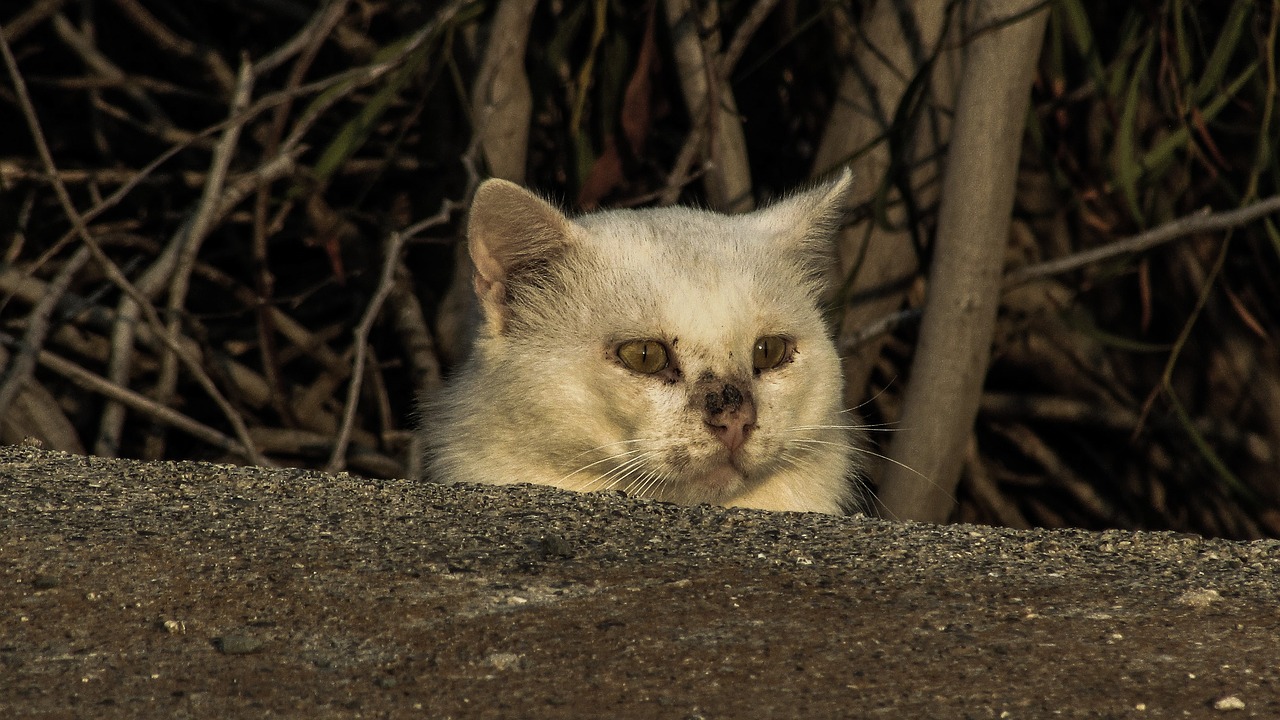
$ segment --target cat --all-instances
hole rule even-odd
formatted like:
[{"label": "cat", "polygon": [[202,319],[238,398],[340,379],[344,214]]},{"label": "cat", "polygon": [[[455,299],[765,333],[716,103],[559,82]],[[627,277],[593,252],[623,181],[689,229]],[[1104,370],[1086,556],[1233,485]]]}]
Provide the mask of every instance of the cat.
[{"label": "cat", "polygon": [[420,407],[428,476],[437,481],[500,484],[527,482],[580,491],[619,489],[632,496],[682,503],[838,514],[853,509],[860,431],[849,425],[841,409],[843,372],[820,307],[832,256],[833,236],[841,224],[852,180],[847,168],[837,179],[748,214],[728,215],[684,207],[600,211],[571,219],[547,201],[513,183],[491,178],[478,187],[468,219],[467,236],[481,316],[469,355],[443,390]]}]

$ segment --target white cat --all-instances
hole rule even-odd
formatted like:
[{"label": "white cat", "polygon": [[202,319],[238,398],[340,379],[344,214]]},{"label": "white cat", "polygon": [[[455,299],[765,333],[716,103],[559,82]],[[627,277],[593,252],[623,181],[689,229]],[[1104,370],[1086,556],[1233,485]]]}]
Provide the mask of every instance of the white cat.
[{"label": "white cat", "polygon": [[636,496],[688,504],[707,503],[763,509],[839,513],[853,506],[859,434],[841,414],[842,380],[840,365],[820,308],[833,239],[846,206],[851,177],[847,170],[837,180],[751,213],[732,216],[682,207],[598,212],[572,219],[530,192],[504,180],[488,180],[478,188],[469,219],[468,238],[482,318],[470,355],[441,394],[421,408],[429,477],[438,481],[501,484],[528,482],[581,491],[619,489]]}]

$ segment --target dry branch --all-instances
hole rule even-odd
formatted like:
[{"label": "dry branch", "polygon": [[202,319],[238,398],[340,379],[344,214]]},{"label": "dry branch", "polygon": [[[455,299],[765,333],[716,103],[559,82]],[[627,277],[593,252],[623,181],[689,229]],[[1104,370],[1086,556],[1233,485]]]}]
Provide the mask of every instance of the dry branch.
[{"label": "dry branch", "polygon": [[[1006,245],[1031,80],[1043,37],[1048,11],[1044,9],[978,37],[968,49],[960,87],[940,210],[939,227],[928,285],[929,295],[904,403],[902,430],[892,444],[890,457],[914,469],[912,473],[892,464],[886,467],[878,496],[892,516],[943,523],[953,511],[953,497],[985,378],[999,296],[999,280]],[[1034,4],[1026,0],[995,0],[981,5],[980,25],[991,24],[1023,12]]]},{"label": "dry branch", "polygon": [[[189,226],[183,236],[174,271],[169,279],[167,297],[168,331],[174,347],[178,346],[178,338],[182,335],[181,326],[191,278],[201,246],[211,232],[226,181],[230,164],[235,152],[244,125],[233,123],[228,126],[215,146],[206,181]],[[162,354],[160,371],[152,395],[161,403],[167,405],[172,402],[178,383],[178,360],[175,352],[170,351]],[[254,78],[247,60],[242,63],[230,101],[230,116],[234,117],[241,113],[251,98]],[[163,445],[157,437],[144,453],[146,459],[157,459],[163,457]]]},{"label": "dry branch", "polygon": [[489,30],[489,42],[472,91],[472,110],[475,135],[479,140],[485,162],[491,175],[518,183],[524,183],[532,99],[528,78],[524,68],[524,60],[532,16],[538,0],[501,0]]},{"label": "dry branch", "polygon": [[[84,218],[76,209],[64,185],[59,182],[57,170],[23,79],[8,42],[0,35],[0,50],[18,96],[19,102],[38,152],[48,172],[63,210],[77,232],[101,267],[111,279],[131,300],[142,308],[149,324],[169,343],[169,339],[157,314],[144,297],[119,268],[102,250],[98,243],[87,231]],[[221,407],[240,438],[248,458],[257,464],[268,464],[254,449],[243,423],[199,365],[174,344],[170,344],[197,380],[214,401]],[[114,445],[110,449],[114,455]]]},{"label": "dry branch", "polygon": [[91,257],[87,248],[80,248],[65,264],[53,281],[47,286],[46,291],[34,305],[27,322],[27,330],[20,344],[17,355],[6,358],[6,367],[0,386],[0,418],[5,416],[11,403],[31,380],[37,352],[44,347],[44,342],[49,330],[51,317],[75,276]]},{"label": "dry branch", "polygon": [[236,84],[235,75],[225,61],[216,53],[176,34],[136,0],[113,0],[117,6],[134,21],[135,26],[143,30],[161,49],[183,58],[200,62],[206,66],[211,76],[226,96],[230,97]]},{"label": "dry branch", "polygon": [[[215,447],[252,462],[257,453],[233,439],[181,413],[160,405],[138,393],[110,382],[103,378],[87,371],[77,365],[46,350],[40,350],[36,356],[39,364],[64,377],[77,385],[100,395],[116,400],[133,410],[191,435]],[[0,332],[0,343],[13,344],[13,339]]]},{"label": "dry branch", "polygon": [[696,12],[693,0],[664,0],[663,4],[670,29],[682,91],[693,125],[700,128],[699,143],[706,138],[702,152],[708,163],[703,182],[710,208],[728,212],[750,211],[754,204],[745,138],[732,90],[721,72],[718,10],[716,2],[706,2],[703,13]]},{"label": "dry branch", "polygon": [[[1005,274],[1001,284],[1005,292],[1033,281],[1081,269],[1090,265],[1125,255],[1143,252],[1173,241],[1204,233],[1218,232],[1240,227],[1254,221],[1280,212],[1280,196],[1272,196],[1235,210],[1213,212],[1207,207],[1192,214],[1178,218],[1138,234],[1097,247],[1015,269]],[[888,313],[839,338],[839,350],[843,356],[851,353],[872,340],[892,332],[905,323],[919,319],[924,311],[914,308]]]},{"label": "dry branch", "polygon": [[[844,20],[840,33],[858,36],[854,55],[842,72],[836,96],[814,160],[813,176],[821,176],[852,162],[855,175],[852,197],[858,200],[879,196],[880,214],[843,230],[839,239],[840,278],[846,284],[840,296],[844,310],[838,335],[846,384],[845,405],[855,407],[863,400],[868,380],[880,354],[881,343],[863,343],[877,335],[860,331],[901,307],[909,281],[917,274],[919,262],[914,238],[922,229],[908,212],[899,188],[892,182],[898,162],[913,168],[909,175],[913,205],[924,209],[937,203],[938,156],[947,139],[949,109],[955,99],[950,68],[959,52],[941,50],[948,21],[948,4],[928,1],[882,0],[874,4],[863,29],[838,12],[835,17]],[[907,97],[908,86],[922,73],[928,73],[925,97]],[[894,131],[904,138],[904,146],[895,152],[888,139]],[[894,130],[895,118],[907,124]],[[916,110],[903,103],[916,103]]]},{"label": "dry branch", "polygon": [[1214,212],[1206,207],[1193,214],[1178,218],[1128,238],[1060,258],[1017,269],[1008,273],[1002,282],[1005,287],[1011,287],[1036,279],[1064,273],[1119,256],[1142,252],[1174,240],[1196,234],[1216,232],[1235,228],[1280,212],[1280,195],[1275,195],[1234,210]]},{"label": "dry branch", "polygon": [[32,29],[59,11],[68,0],[38,0],[22,13],[0,28],[0,32],[10,44],[15,43]]},{"label": "dry branch", "polygon": [[384,243],[384,255],[382,271],[377,288],[362,317],[353,332],[353,363],[341,423],[325,470],[332,472],[345,468],[347,448],[352,432],[361,389],[365,376],[365,367],[368,350],[368,337],[385,301],[392,290],[395,270],[399,264],[405,238],[400,232],[392,232]]}]

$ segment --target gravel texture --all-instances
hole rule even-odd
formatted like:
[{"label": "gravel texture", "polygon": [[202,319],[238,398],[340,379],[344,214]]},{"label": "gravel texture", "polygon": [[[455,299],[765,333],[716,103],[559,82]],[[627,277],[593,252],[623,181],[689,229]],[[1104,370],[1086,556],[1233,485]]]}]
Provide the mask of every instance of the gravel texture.
[{"label": "gravel texture", "polygon": [[0,717],[826,718],[1185,718],[1280,718],[1280,542],[1227,542],[1161,533],[1008,530],[668,505],[609,494],[578,495],[539,487],[444,486],[282,469],[104,460],[8,446],[0,457]]}]

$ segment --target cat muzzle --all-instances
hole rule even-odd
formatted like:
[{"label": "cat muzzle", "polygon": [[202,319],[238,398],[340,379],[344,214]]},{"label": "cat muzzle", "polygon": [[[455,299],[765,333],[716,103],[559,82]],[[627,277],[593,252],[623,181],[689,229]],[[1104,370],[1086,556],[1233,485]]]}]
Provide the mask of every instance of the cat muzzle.
[{"label": "cat muzzle", "polygon": [[724,384],[718,392],[709,392],[704,395],[704,422],[710,432],[724,444],[731,454],[744,444],[755,426],[757,418],[754,402],[749,391],[744,392],[732,384]]}]

